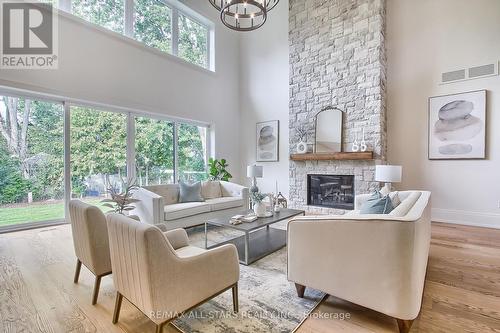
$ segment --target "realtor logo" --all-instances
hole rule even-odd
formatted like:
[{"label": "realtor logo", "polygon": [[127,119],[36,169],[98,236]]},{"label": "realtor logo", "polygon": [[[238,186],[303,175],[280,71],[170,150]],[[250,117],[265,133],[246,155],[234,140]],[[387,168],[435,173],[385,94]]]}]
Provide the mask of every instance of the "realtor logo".
[{"label": "realtor logo", "polygon": [[2,1],[1,3],[2,33],[1,68],[24,69],[57,69],[57,16],[51,4],[43,3],[38,3]]}]

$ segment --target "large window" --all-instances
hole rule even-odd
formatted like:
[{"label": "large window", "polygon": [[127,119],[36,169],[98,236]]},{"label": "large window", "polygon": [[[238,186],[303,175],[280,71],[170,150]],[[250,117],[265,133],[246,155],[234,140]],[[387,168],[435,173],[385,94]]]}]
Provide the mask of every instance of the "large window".
[{"label": "large window", "polygon": [[67,204],[70,199],[79,199],[108,211],[101,201],[108,196],[107,189],[112,186],[120,190],[126,178],[133,179],[140,186],[174,183],[181,180],[190,182],[207,179],[207,163],[209,147],[209,127],[199,124],[143,115],[130,112],[116,112],[65,103],[0,95],[0,230],[18,228],[25,224],[63,222],[67,211]]},{"label": "large window", "polygon": [[15,224],[60,219],[64,218],[64,170],[63,109],[62,104],[5,96],[0,96],[0,227]]},{"label": "large window", "polygon": [[177,144],[178,167],[179,179],[190,182],[192,181],[205,180],[207,177],[206,171],[207,157],[207,128],[203,127],[179,123],[177,129]]},{"label": "large window", "polygon": [[142,117],[137,117],[135,121],[136,132],[135,143],[136,178],[140,186],[149,185],[165,184],[175,182],[174,168],[174,123],[168,121],[158,120]]},{"label": "large window", "polygon": [[107,195],[106,191],[109,186],[119,187],[126,176],[126,155],[127,149],[126,142],[127,132],[126,128],[127,118],[126,114],[115,113],[80,107],[71,107],[70,147],[71,153],[71,197],[99,205],[100,201]]},{"label": "large window", "polygon": [[148,46],[181,58],[193,64],[210,69],[211,57],[213,46],[211,35],[213,31],[213,23],[184,5],[178,0],[59,0],[59,7],[69,11],[73,14],[87,21],[132,38],[143,43]]}]

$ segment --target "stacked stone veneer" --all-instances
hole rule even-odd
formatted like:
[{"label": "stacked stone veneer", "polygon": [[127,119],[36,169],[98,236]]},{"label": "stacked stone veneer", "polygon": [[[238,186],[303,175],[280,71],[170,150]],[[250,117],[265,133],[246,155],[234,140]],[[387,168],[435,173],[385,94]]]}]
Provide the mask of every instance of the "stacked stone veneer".
[{"label": "stacked stone veneer", "polygon": [[[324,106],[333,105],[345,111],[343,134],[343,151],[351,151],[356,134],[361,139],[361,129],[365,127],[365,139],[368,144],[369,150],[373,150],[377,160],[385,160],[386,152],[386,108],[385,103],[386,87],[385,22],[385,0],[289,0],[290,85],[289,121],[290,135],[290,153],[295,153],[297,141],[297,127],[304,127],[308,133],[307,140],[312,149],[314,142],[315,116]],[[290,206],[314,213],[339,213],[335,210],[307,206],[307,174],[342,174],[355,176],[355,193],[365,193],[379,185],[374,182],[375,161],[316,161],[300,162],[290,161]]]}]

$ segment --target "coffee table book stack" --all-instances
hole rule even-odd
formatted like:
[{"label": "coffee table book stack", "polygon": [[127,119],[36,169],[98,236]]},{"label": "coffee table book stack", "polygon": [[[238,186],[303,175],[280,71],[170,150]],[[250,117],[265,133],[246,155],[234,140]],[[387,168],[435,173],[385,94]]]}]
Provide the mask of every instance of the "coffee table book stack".
[{"label": "coffee table book stack", "polygon": [[[269,217],[258,218],[252,222],[245,222],[238,224],[232,224],[232,215],[227,217],[211,219],[205,222],[205,248],[210,249],[225,244],[233,244],[237,247],[240,264],[248,265],[286,246],[287,236],[286,230],[269,227],[274,224],[282,221],[287,220],[299,215],[305,215],[304,210],[298,210],[285,208]],[[243,235],[223,242],[208,246],[208,227],[217,227],[228,228],[242,232]],[[253,213],[249,210],[241,213],[241,215],[247,216]]]}]

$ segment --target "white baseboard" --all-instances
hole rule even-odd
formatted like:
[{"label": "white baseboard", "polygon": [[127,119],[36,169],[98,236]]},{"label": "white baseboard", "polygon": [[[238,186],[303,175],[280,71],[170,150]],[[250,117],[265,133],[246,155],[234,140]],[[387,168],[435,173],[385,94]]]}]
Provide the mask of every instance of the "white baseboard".
[{"label": "white baseboard", "polygon": [[451,210],[446,209],[432,208],[432,221],[465,225],[483,227],[500,229],[500,214],[490,213],[475,212],[471,211]]}]

